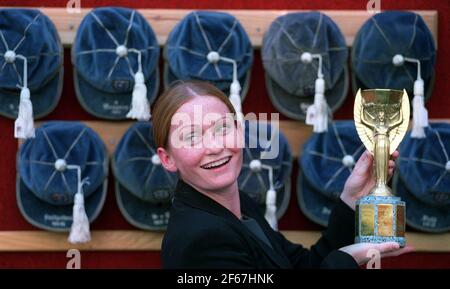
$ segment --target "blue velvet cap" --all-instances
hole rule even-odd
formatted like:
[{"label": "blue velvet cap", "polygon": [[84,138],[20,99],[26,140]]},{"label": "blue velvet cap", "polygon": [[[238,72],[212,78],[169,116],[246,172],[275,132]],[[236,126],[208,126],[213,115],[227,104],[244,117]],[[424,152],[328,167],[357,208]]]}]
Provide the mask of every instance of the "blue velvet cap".
[{"label": "blue velvet cap", "polygon": [[164,69],[164,83],[167,88],[174,80],[190,80],[192,79],[208,81],[215,85],[227,95],[229,94],[229,89],[233,79],[233,64],[220,60],[216,63],[212,63],[208,61],[207,57],[210,52],[217,52],[220,56],[232,59],[237,62],[237,73],[238,79],[242,88],[241,93],[241,98],[244,99],[250,82],[250,72],[253,61],[253,49],[249,38],[246,32],[237,19],[230,14],[221,12],[203,11],[194,11],[185,16],[173,29],[170,33],[164,51],[165,66]]},{"label": "blue velvet cap", "polygon": [[421,75],[425,85],[425,99],[428,99],[431,95],[434,84],[434,70],[436,51],[432,35],[421,16],[415,13],[406,11],[389,11],[378,13],[365,22],[357,34],[353,45],[351,62],[352,66],[352,82],[354,93],[359,89],[370,89],[379,88],[407,90],[409,96],[413,96],[414,81],[417,77],[417,64],[406,62],[398,67],[393,64],[393,57],[398,54],[406,57],[419,59],[421,64]]},{"label": "blue velvet cap", "polygon": [[[156,97],[159,85],[159,74],[158,70],[159,48],[155,34],[144,17],[138,12],[132,9],[115,7],[103,7],[94,9],[84,17],[78,29],[72,49],[72,61],[74,68],[74,75],[76,94],[83,108],[94,116],[107,119],[125,119],[130,107],[134,82],[134,74],[139,70],[138,54],[128,50],[133,49],[141,52],[142,70],[147,88],[147,96],[150,105]],[[127,54],[120,56],[115,50],[122,45],[128,49]]]},{"label": "blue velvet cap", "polygon": [[289,203],[291,190],[290,178],[292,167],[292,157],[289,145],[286,138],[279,129],[276,129],[269,123],[253,121],[247,121],[245,127],[245,146],[243,153],[243,165],[238,180],[239,189],[246,193],[265,209],[266,194],[270,187],[269,174],[267,169],[256,170],[252,169],[250,165],[252,161],[258,161],[263,165],[271,166],[273,170],[273,182],[274,188],[277,193],[276,199],[277,215],[279,220],[286,210]]},{"label": "blue velvet cap", "polygon": [[450,230],[450,124],[446,123],[430,123],[430,127],[425,128],[426,138],[420,139],[412,138],[409,131],[400,145],[400,156],[397,174],[394,182],[393,189],[406,203],[406,220],[408,225],[420,230],[430,232],[441,232]]},{"label": "blue velvet cap", "polygon": [[[68,168],[69,164],[80,166],[82,179],[88,178],[89,183],[83,186],[86,212],[90,223],[98,216],[104,204],[107,190],[108,158],[105,145],[97,134],[90,128],[79,122],[63,121],[50,121],[36,129],[36,135],[35,139],[29,139],[22,144],[17,155],[17,201],[22,215],[32,224],[40,228],[55,231],[69,231],[71,227],[74,197],[77,192],[78,179],[76,170]],[[57,162],[64,163],[65,169],[57,169]]]},{"label": "blue velvet cap", "polygon": [[126,220],[136,227],[146,230],[165,230],[169,219],[169,211],[172,203],[172,199],[178,179],[177,174],[168,172],[160,163],[156,151],[156,145],[152,133],[152,124],[149,122],[135,122],[126,132],[120,141],[114,153],[112,164],[113,170],[116,180],[116,196],[119,207]]},{"label": "blue velvet cap", "polygon": [[307,107],[313,103],[315,91],[315,82],[318,71],[318,60],[313,60],[309,65],[302,62],[301,57],[304,52],[321,55],[323,60],[322,71],[325,83],[325,99],[333,112],[342,104],[347,94],[348,88],[348,74],[347,65],[348,50],[343,35],[338,27],[331,18],[319,12],[309,12],[307,13],[291,13],[278,17],[270,26],[264,36],[262,47],[262,56],[266,79],[266,84],[271,101],[278,110],[288,117],[301,120],[305,120]]},{"label": "blue velvet cap", "polygon": [[61,96],[63,80],[63,48],[56,29],[54,25],[48,17],[38,10],[34,9],[0,9],[0,115],[15,119],[17,117],[20,98],[20,89],[24,84],[24,61],[16,56],[13,62],[7,61],[8,55],[7,51],[16,55],[21,55],[27,58],[27,85],[30,91],[34,118],[42,118],[54,110]]},{"label": "blue velvet cap", "polygon": [[311,220],[323,226],[327,226],[329,216],[333,207],[339,199],[347,179],[353,169],[354,165],[365,150],[365,148],[359,138],[353,121],[337,121],[330,123],[328,132],[320,133],[314,133],[304,145],[303,152],[299,160],[299,174],[297,185],[298,202],[303,213]]}]

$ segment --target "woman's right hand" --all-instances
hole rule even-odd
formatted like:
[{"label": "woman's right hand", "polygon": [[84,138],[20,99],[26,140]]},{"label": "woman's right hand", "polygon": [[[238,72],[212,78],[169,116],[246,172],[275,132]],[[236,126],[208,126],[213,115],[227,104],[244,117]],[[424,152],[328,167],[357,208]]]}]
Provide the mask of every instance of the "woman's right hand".
[{"label": "woman's right hand", "polygon": [[[374,162],[374,158],[372,154],[367,150],[361,155],[361,156],[355,165],[352,172],[346,181],[344,187],[343,191],[340,197],[344,203],[345,203],[355,211],[356,201],[362,197],[368,195],[375,185],[376,181],[374,172],[373,168]],[[389,162],[388,174],[390,178],[392,176],[395,168],[395,161],[399,155],[399,151],[394,151]]]},{"label": "woman's right hand", "polygon": [[339,250],[347,253],[351,255],[360,266],[366,263],[371,260],[372,256],[371,250],[376,250],[379,252],[380,258],[395,256],[397,256],[414,251],[414,248],[410,246],[407,246],[403,248],[400,248],[399,244],[395,242],[388,242],[384,243],[375,244],[371,243],[359,243],[350,245],[339,249]]}]

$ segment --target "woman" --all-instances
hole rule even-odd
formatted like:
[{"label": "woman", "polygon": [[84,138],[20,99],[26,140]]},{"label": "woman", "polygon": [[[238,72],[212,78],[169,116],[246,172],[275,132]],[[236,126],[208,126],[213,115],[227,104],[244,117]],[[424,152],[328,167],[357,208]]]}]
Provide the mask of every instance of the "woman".
[{"label": "woman", "polygon": [[[354,212],[356,199],[366,195],[374,184],[372,169],[373,158],[367,151],[361,156],[346,183],[340,199],[330,217],[329,225],[318,242],[308,250],[287,240],[282,234],[271,229],[256,203],[244,194],[239,192],[237,179],[242,165],[242,127],[235,120],[233,106],[225,95],[211,84],[195,81],[178,82],[165,92],[157,101],[153,110],[153,132],[157,147],[157,152],[162,164],[168,171],[178,172],[180,179],[176,188],[169,222],[162,246],[162,262],[164,268],[309,268],[313,267],[332,268],[356,268],[370,259],[367,255],[370,249],[378,249],[382,256],[398,255],[410,249],[399,249],[398,243],[370,244],[353,244],[354,236]],[[392,175],[395,163],[391,159],[388,172]],[[395,152],[394,159],[399,155]]]}]

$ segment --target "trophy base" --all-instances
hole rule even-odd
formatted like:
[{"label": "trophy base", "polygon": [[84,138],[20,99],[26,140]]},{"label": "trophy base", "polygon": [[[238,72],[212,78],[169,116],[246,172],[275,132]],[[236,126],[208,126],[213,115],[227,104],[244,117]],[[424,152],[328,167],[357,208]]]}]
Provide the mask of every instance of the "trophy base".
[{"label": "trophy base", "polygon": [[355,225],[356,233],[355,242],[358,243],[366,242],[371,243],[396,242],[402,247],[406,246],[405,231],[405,203],[400,198],[392,196],[376,196],[370,195],[360,199],[356,203],[356,221]]}]

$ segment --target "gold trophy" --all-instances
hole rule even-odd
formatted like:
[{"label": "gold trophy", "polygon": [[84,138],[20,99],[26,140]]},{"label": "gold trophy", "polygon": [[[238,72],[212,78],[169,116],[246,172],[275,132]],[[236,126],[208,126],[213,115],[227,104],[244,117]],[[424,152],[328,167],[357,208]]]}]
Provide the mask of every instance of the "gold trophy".
[{"label": "gold trophy", "polygon": [[395,196],[387,185],[388,179],[388,167],[390,155],[395,151],[406,133],[409,124],[410,110],[409,98],[405,90],[375,89],[357,91],[354,107],[354,117],[356,129],[361,140],[374,157],[374,171],[376,179],[376,184],[369,194],[356,202],[356,232],[355,243],[363,242],[378,243],[393,241],[399,243],[401,247],[405,246],[405,203]]}]

